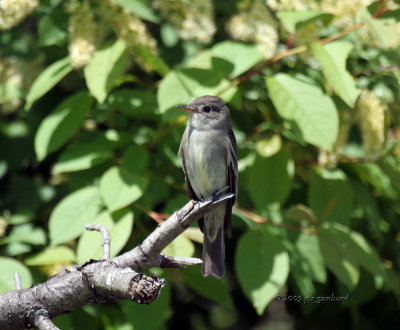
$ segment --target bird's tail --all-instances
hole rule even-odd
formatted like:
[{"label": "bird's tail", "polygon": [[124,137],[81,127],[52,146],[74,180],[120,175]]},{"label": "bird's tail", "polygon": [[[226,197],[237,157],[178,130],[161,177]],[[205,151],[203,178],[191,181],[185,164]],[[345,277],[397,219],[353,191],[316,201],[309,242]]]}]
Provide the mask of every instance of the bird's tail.
[{"label": "bird's tail", "polygon": [[219,229],[214,241],[212,243],[209,239],[206,230],[204,230],[203,256],[202,271],[203,276],[205,277],[211,274],[216,278],[220,278],[224,276],[225,269],[224,268],[224,253],[225,255],[224,246],[224,236],[223,225]]}]

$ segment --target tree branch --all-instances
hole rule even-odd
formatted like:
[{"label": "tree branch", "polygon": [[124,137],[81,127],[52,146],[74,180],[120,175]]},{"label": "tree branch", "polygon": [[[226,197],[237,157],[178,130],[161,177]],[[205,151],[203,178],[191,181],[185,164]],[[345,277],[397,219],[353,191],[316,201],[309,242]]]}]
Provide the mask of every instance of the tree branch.
[{"label": "tree branch", "polygon": [[113,258],[96,261],[92,260],[80,266],[75,266],[70,270],[65,270],[50,278],[47,282],[25,289],[21,289],[5,293],[0,296],[0,329],[21,329],[29,327],[36,327],[42,329],[58,329],[50,322],[53,317],[69,312],[90,303],[102,303],[119,299],[128,299],[143,304],[148,304],[156,299],[165,283],[164,279],[159,279],[155,276],[150,277],[136,272],[154,266],[166,268],[182,268],[201,263],[201,259],[162,256],[161,251],[194,222],[206,213],[231,197],[235,194],[227,194],[215,200],[211,197],[206,200],[196,202],[191,200],[183,207],[172,215],[163,223],[156,228],[141,244],[130,251]]}]

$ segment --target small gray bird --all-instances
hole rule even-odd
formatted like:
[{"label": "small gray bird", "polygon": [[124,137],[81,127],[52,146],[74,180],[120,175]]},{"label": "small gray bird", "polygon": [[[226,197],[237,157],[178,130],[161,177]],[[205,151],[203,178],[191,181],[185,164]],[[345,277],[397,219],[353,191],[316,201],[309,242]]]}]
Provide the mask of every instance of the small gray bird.
[{"label": "small gray bird", "polygon": [[235,193],[235,197],[222,204],[208,213],[198,221],[200,229],[204,234],[202,273],[204,277],[211,274],[218,279],[224,276],[224,229],[231,237],[231,225],[232,207],[236,200],[238,175],[237,162],[237,149],[235,137],[230,123],[229,109],[219,97],[207,95],[195,99],[190,105],[177,107],[190,113],[187,126],[182,138],[179,150],[185,176],[188,198],[195,200],[206,199],[225,186],[229,187],[228,192]]}]

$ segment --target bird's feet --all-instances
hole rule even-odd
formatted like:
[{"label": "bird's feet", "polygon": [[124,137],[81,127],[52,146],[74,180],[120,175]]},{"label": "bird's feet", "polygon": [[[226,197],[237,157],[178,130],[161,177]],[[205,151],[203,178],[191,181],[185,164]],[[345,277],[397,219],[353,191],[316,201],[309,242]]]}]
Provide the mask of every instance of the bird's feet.
[{"label": "bird's feet", "polygon": [[220,196],[221,195],[226,192],[229,188],[229,186],[226,186],[218,190],[213,192],[211,196],[212,197],[212,201],[213,201],[217,200]]}]

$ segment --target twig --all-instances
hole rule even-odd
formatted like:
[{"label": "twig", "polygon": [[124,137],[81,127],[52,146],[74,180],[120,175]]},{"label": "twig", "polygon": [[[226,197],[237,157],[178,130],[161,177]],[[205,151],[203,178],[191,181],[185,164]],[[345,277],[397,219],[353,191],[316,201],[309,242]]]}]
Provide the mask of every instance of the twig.
[{"label": "twig", "polygon": [[14,275],[14,281],[16,289],[18,290],[22,289],[22,284],[20,275],[17,271]]},{"label": "twig", "polygon": [[49,316],[47,311],[45,310],[40,309],[36,311],[32,317],[32,321],[35,327],[39,330],[60,330],[59,328],[54,325]]},{"label": "twig", "polygon": [[[249,79],[253,76],[261,73],[261,71],[273,64],[284,58],[304,52],[306,52],[309,48],[304,45],[291,49],[288,49],[276,55],[270,59],[261,63],[251,70],[245,73],[232,81],[231,84],[225,87],[219,91],[216,95],[220,95],[232,87],[238,86],[240,84]],[[349,27],[345,29],[339,33],[333,36],[324,38],[318,41],[319,45],[324,45],[335,40],[339,39],[348,34],[360,28],[364,25],[364,22],[360,22]],[[388,10],[385,6],[384,1],[381,1],[378,11],[371,17],[377,18],[384,14]],[[292,43],[292,35],[290,35],[287,44],[289,48]]]},{"label": "twig", "polygon": [[178,257],[165,256],[161,255],[162,260],[159,266],[162,268],[185,268],[189,266],[195,265],[202,264],[202,260],[198,258]]},{"label": "twig", "polygon": [[85,227],[86,230],[93,231],[97,231],[101,232],[103,239],[103,259],[109,259],[110,257],[110,248],[111,240],[109,234],[109,233],[106,227],[102,225],[91,224],[87,224]]},{"label": "twig", "polygon": [[300,232],[309,233],[309,230],[306,229],[299,225],[284,223],[277,223],[273,221],[267,219],[248,210],[242,207],[238,206],[237,205],[236,209],[249,219],[258,224],[266,224],[277,227],[281,227],[291,229]]}]

